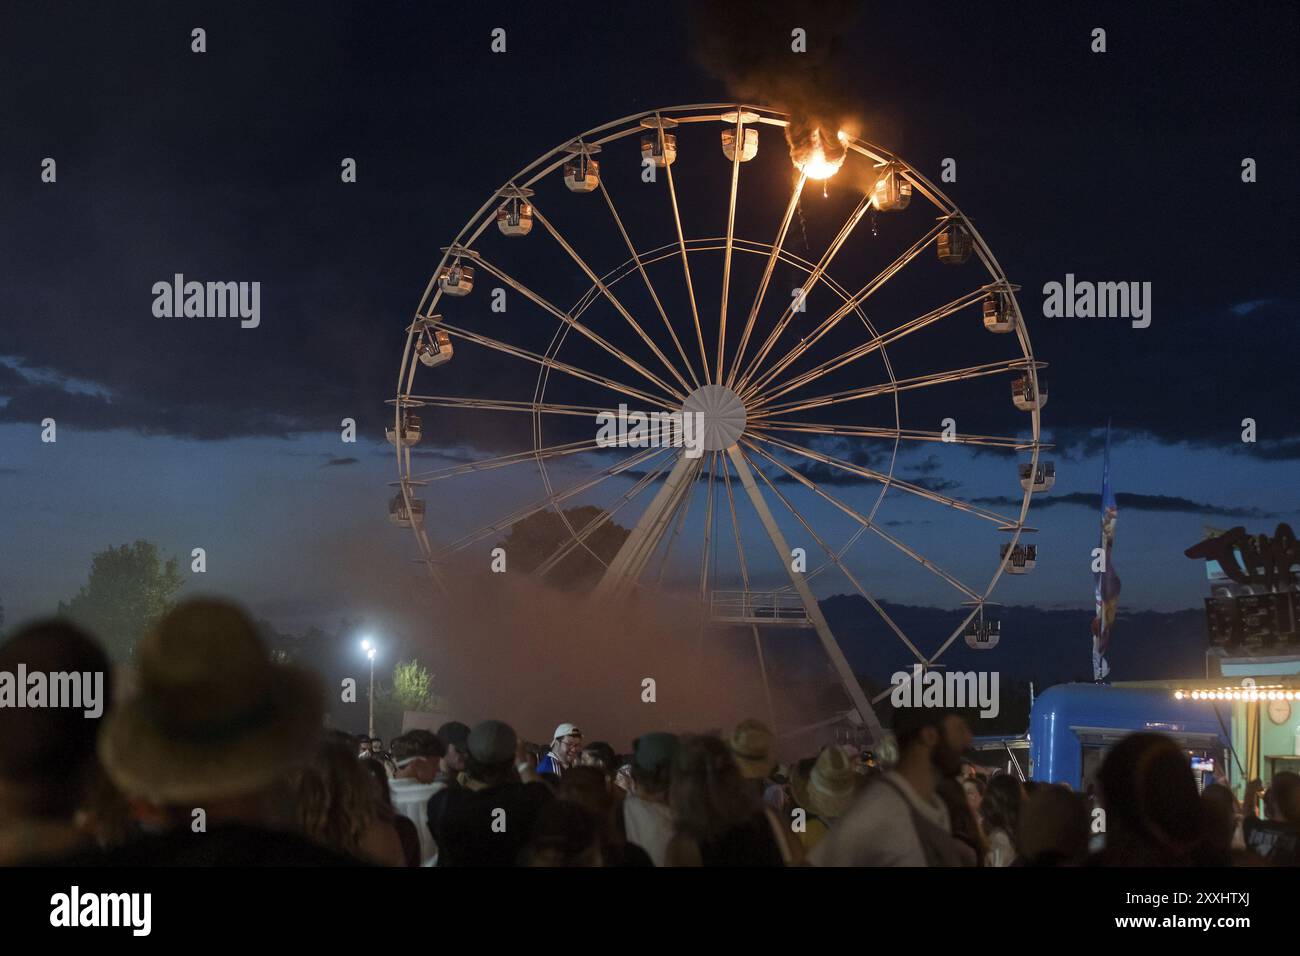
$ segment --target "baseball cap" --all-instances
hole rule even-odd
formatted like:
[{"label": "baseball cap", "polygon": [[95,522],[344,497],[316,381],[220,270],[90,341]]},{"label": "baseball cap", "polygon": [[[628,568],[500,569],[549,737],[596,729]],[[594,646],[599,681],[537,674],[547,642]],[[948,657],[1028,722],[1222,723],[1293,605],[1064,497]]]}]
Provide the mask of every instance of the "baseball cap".
[{"label": "baseball cap", "polygon": [[568,736],[573,736],[582,737],[582,732],[576,725],[569,723],[561,723],[556,729],[552,739],[558,740]]},{"label": "baseball cap", "polygon": [[516,732],[505,722],[494,720],[487,720],[476,725],[470,733],[467,742],[469,753],[478,762],[488,765],[498,765],[513,762],[517,744]]}]

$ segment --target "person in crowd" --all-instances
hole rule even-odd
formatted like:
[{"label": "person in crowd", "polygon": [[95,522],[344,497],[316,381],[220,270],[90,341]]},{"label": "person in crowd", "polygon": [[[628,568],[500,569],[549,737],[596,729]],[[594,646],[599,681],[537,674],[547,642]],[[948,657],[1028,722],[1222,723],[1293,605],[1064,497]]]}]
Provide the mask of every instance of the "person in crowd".
[{"label": "person in crowd", "polygon": [[405,866],[406,860],[399,834],[392,821],[392,811],[386,812],[386,773],[383,786],[379,782],[379,775],[365,765],[378,762],[357,760],[352,754],[347,734],[335,731],[324,734],[315,757],[298,775],[296,793],[298,821],[303,832],[322,846],[373,864],[388,866]]},{"label": "person in crowd", "polygon": [[380,762],[391,779],[396,773],[396,764],[390,752],[385,748],[383,740],[374,736],[370,741],[369,757]]},{"label": "person in crowd", "polygon": [[739,723],[732,732],[729,741],[729,748],[747,784],[756,796],[763,797],[767,788],[767,779],[776,767],[776,760],[772,753],[773,735],[770,729],[760,721],[750,718]]},{"label": "person in crowd", "polygon": [[1270,818],[1300,829],[1300,775],[1292,771],[1281,771],[1274,774],[1268,792],[1271,804]]},{"label": "person in crowd", "polygon": [[360,758],[368,758],[372,756],[372,741],[368,734],[356,735],[357,747],[357,756]]},{"label": "person in crowd", "polygon": [[1262,820],[1253,816],[1246,817],[1242,823],[1243,843],[1270,865],[1287,866],[1300,865],[1300,776],[1288,770],[1273,774],[1271,785],[1265,790],[1259,788],[1265,806],[1266,818]]},{"label": "person in crowd", "polygon": [[[148,833],[104,855],[100,862],[110,865],[330,865],[356,863],[349,856],[318,846],[302,834],[295,815],[295,774],[317,753],[324,713],[324,694],[315,676],[293,664],[273,662],[251,619],[237,606],[217,599],[186,600],[165,615],[135,648],[139,692],[108,712],[97,746],[102,765]],[[339,743],[355,767],[353,741]]]},{"label": "person in crowd", "polygon": [[670,799],[675,831],[666,851],[666,863],[670,866],[782,866],[787,856],[783,827],[761,800],[750,780],[744,778],[731,748],[714,736],[685,736],[681,741],[673,762]]},{"label": "person in crowd", "polygon": [[980,810],[988,843],[985,865],[995,867],[1005,867],[1014,864],[1018,855],[1019,823],[1020,813],[1026,799],[1024,788],[1018,777],[1003,773],[993,777],[987,786],[980,804]]},{"label": "person in crowd", "polygon": [[1104,849],[1090,856],[1089,865],[1111,866],[1187,866],[1210,861],[1199,858],[1198,850],[1203,848],[1202,811],[1199,796],[1186,753],[1168,736],[1149,733],[1136,733],[1124,738],[1107,754],[1098,774],[1099,791],[1106,821]]},{"label": "person in crowd", "polygon": [[538,775],[553,775],[557,778],[562,777],[564,770],[576,764],[583,745],[582,731],[573,723],[562,723],[556,728],[549,751],[539,762],[536,769]]},{"label": "person in crowd", "polygon": [[777,763],[772,771],[764,782],[763,799],[773,810],[779,819],[787,819],[796,802],[791,785],[791,767],[784,763]]},{"label": "person in crowd", "polygon": [[[980,822],[983,830],[983,823],[982,804],[988,785],[985,779],[976,772],[969,772],[964,768],[963,772],[958,778],[971,811]],[[966,768],[974,766],[967,763]]]},{"label": "person in crowd", "polygon": [[577,760],[577,765],[596,767],[604,774],[607,780],[611,782],[618,768],[617,755],[609,743],[602,741],[593,741],[583,748]]},{"label": "person in crowd", "polygon": [[420,865],[432,866],[438,851],[428,827],[427,801],[438,791],[445,788],[448,784],[439,780],[440,764],[446,752],[445,745],[440,737],[426,730],[414,729],[394,739],[392,743],[392,753],[397,770],[387,783],[394,811],[416,824],[420,847]]},{"label": "person in crowd", "polygon": [[631,773],[632,787],[622,804],[624,830],[628,840],[644,849],[655,866],[665,866],[668,845],[674,833],[672,811],[668,803],[673,761],[681,742],[676,734],[658,732],[642,735],[635,740]]},{"label": "person in crowd", "polygon": [[[28,674],[62,672],[78,675],[81,690],[79,706],[18,707],[11,701],[0,703],[0,866],[51,861],[94,849],[97,833],[107,821],[87,814],[103,776],[96,754],[102,713],[111,705],[110,662],[98,644],[80,629],[64,621],[50,620],[26,626],[0,645],[0,673],[14,675],[23,664]],[[17,687],[17,693],[25,693],[28,687]]]},{"label": "person in crowd", "polygon": [[428,804],[428,827],[438,847],[438,866],[513,866],[529,840],[535,823],[543,807],[553,799],[551,791],[539,782],[520,782],[517,765],[524,757],[515,731],[502,721],[487,720],[474,727],[467,741],[468,755],[465,787],[445,787],[433,795]]},{"label": "person in crowd", "polygon": [[1027,789],[1027,796],[1020,811],[1016,843],[1017,857],[1013,865],[1020,866],[1051,867],[1080,865],[1088,855],[1090,836],[1090,816],[1087,798],[1063,785],[1038,782]]},{"label": "person in crowd", "polygon": [[969,781],[960,777],[940,777],[936,782],[936,793],[943,802],[948,811],[952,835],[959,845],[962,866],[974,867],[983,865],[988,851],[988,844],[983,832],[981,821],[973,810],[965,785]]},{"label": "person in crowd", "polygon": [[604,858],[598,819],[588,808],[578,803],[562,799],[550,801],[540,812],[529,840],[521,854],[520,864],[532,867],[598,867],[609,865]]},{"label": "person in crowd", "polygon": [[359,764],[370,773],[378,785],[381,798],[380,805],[380,815],[385,822],[393,826],[399,838],[405,867],[419,867],[422,863],[419,830],[414,822],[398,813],[393,806],[389,789],[389,779],[385,770],[381,764],[372,760],[358,760]]},{"label": "person in crowd", "polygon": [[1229,787],[1219,782],[1205,787],[1201,794],[1204,839],[1207,844],[1206,853],[1209,858],[1227,859],[1234,866],[1259,866],[1268,864],[1256,851],[1247,847],[1243,836],[1242,817],[1235,795]]},{"label": "person in crowd", "polygon": [[791,787],[795,805],[806,813],[802,829],[798,834],[804,849],[810,851],[823,839],[834,823],[846,813],[859,792],[863,778],[855,770],[847,752],[840,745],[831,745],[823,748],[816,758],[809,758],[797,763],[791,771]]},{"label": "person in crowd", "polygon": [[573,768],[561,779],[556,796],[561,800],[580,805],[592,814],[597,826],[603,867],[648,866],[655,865],[644,849],[628,840],[624,827],[621,796],[617,795],[601,768],[594,766],[579,766]]},{"label": "person in crowd", "polygon": [[444,745],[445,753],[441,761],[437,781],[449,786],[461,784],[468,756],[468,738],[471,730],[466,724],[456,721],[449,721],[438,728],[437,735]]},{"label": "person in crowd", "polygon": [[937,793],[938,780],[955,776],[961,770],[961,755],[971,742],[970,728],[959,715],[937,708],[907,708],[896,711],[894,733],[900,755],[896,769],[877,776],[849,810],[811,852],[810,862],[824,866],[959,866],[962,861],[961,845],[953,838],[948,808]]},{"label": "person in crowd", "polygon": [[633,771],[633,757],[629,755],[619,755],[619,765],[613,779],[613,785],[625,794],[631,794],[634,788]]}]

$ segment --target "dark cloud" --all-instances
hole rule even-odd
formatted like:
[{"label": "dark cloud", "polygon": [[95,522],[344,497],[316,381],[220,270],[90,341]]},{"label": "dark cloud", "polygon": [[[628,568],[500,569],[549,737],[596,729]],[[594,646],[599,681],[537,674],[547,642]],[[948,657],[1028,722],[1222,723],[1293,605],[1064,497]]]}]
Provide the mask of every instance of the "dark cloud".
[{"label": "dark cloud", "polygon": [[937,456],[929,454],[926,458],[909,466],[908,470],[912,473],[918,475],[927,475],[932,474],[940,470],[942,466]]},{"label": "dark cloud", "polygon": [[1295,460],[1300,458],[1300,437],[1280,439],[1266,439],[1251,443],[1242,442],[1239,446],[1231,448],[1234,454],[1271,461]]},{"label": "dark cloud", "polygon": [[[1212,515],[1249,519],[1277,517],[1277,513],[1253,507],[1241,507],[1223,506],[1197,502],[1178,496],[1154,495],[1120,492],[1115,496],[1119,511],[1129,510],[1153,512],[1167,512]],[[1064,505],[1085,507],[1100,511],[1101,495],[1093,493],[1074,492],[1061,495],[1041,495],[1034,498],[1033,509],[1037,510]],[[991,506],[1012,506],[1021,504],[1021,498],[1013,499],[1007,496],[986,496],[972,499],[972,503]]]},{"label": "dark cloud", "polygon": [[[1126,11],[1133,33],[1164,38],[1153,60],[1109,58],[1100,77],[1060,53],[1062,29],[1048,14],[1016,9],[936,17],[922,4],[855,16],[857,4],[622,5],[619,39],[600,39],[542,11],[519,22],[506,70],[489,60],[483,43],[460,42],[494,26],[489,9],[465,9],[456,42],[445,45],[436,87],[422,64],[446,14],[435,5],[409,5],[389,18],[370,17],[353,4],[321,2],[306,20],[289,7],[232,8],[211,21],[210,37],[237,38],[238,69],[225,53],[164,55],[187,39],[193,13],[183,4],[124,23],[120,11],[94,4],[73,18],[51,16],[40,4],[14,11],[0,40],[10,80],[0,90],[7,139],[61,149],[58,185],[41,184],[22,150],[0,156],[0,173],[11,186],[0,214],[0,251],[9,279],[0,289],[6,356],[101,386],[111,401],[31,381],[0,365],[1,422],[55,417],[75,427],[208,439],[324,431],[353,416],[367,435],[383,434],[406,325],[438,254],[484,197],[521,165],[573,132],[649,105],[641,81],[622,78],[630,54],[657,67],[656,102],[706,102],[730,84],[770,100],[888,114],[862,133],[920,163],[955,155],[963,172],[951,193],[978,226],[1014,282],[1052,393],[1043,424],[1063,459],[1093,449],[1108,417],[1120,442],[1140,436],[1278,460],[1300,459],[1298,286],[1290,249],[1273,224],[1296,221],[1296,192],[1277,171],[1298,151],[1293,88],[1276,77],[1295,73],[1295,10],[1285,4],[1258,13],[1223,39],[1225,69],[1205,70],[1197,19]],[[245,330],[234,320],[153,318],[151,285],[178,272],[198,280],[262,281],[262,326]],[[1152,281],[1153,325],[1135,330],[1124,319],[1046,319],[1041,288],[1068,272],[1084,280]],[[1262,166],[1258,184],[1241,184],[1223,155],[1205,148],[1203,116],[1225,116],[1224,141],[1246,141]],[[452,137],[441,124],[414,123],[435,92],[443,103],[473,103]],[[927,341],[927,371],[963,366],[962,345],[939,335]],[[996,37],[1000,55],[971,69],[969,36]],[[584,62],[584,96],[555,99],[571,62]],[[476,379],[486,391],[527,365],[485,365]],[[943,418],[945,397],[930,407],[923,392],[911,393],[924,428]],[[78,70],[50,75],[49,49],[77,50]],[[441,437],[511,448],[502,436],[477,429]],[[1080,129],[1144,147],[1114,151],[1107,142],[1079,146]],[[685,55],[679,23],[693,13],[698,62]],[[358,183],[338,182],[338,156],[360,160]],[[1260,444],[1241,447],[1240,420],[1259,420]],[[1187,198],[1217,183],[1213,217]],[[790,29],[808,29],[808,54],[790,53]],[[132,56],[102,37],[130,34]],[[1062,181],[1098,184],[1063,196]],[[520,309],[508,322],[533,323],[538,316]],[[1230,242],[1198,242],[1210,229]]]}]

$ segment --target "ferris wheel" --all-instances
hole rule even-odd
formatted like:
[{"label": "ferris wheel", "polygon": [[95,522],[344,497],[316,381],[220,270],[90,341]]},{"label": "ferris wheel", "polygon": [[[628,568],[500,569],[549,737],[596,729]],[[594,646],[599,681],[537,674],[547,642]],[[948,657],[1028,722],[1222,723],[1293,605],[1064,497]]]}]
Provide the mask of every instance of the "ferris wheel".
[{"label": "ferris wheel", "polygon": [[[661,586],[694,595],[706,626],[749,630],[766,691],[765,641],[787,627],[814,631],[860,723],[878,737],[880,725],[813,592],[820,582],[864,597],[901,658],[930,667],[960,638],[976,650],[995,646],[1000,633],[990,597],[1001,576],[1033,570],[1037,547],[1023,541],[1032,496],[1053,486],[1054,464],[1040,459],[1040,413],[1048,397],[1012,285],[971,221],[937,187],[897,155],[843,131],[809,130],[778,111],[742,104],[704,104],[642,111],[571,137],[527,165],[494,191],[446,247],[406,332],[388,436],[398,459],[389,520],[412,530],[424,565],[440,584],[448,561],[493,549],[519,521],[548,512],[562,525],[562,541],[529,571],[543,580],[579,551],[600,564],[596,600],[621,600]],[[960,626],[925,641],[898,624],[878,595],[898,580],[899,564],[965,608]],[[948,494],[964,474],[991,467],[1005,475],[1009,495],[974,502]],[[592,545],[614,523],[631,529],[613,555]],[[930,547],[907,540],[907,526],[925,528]]]}]

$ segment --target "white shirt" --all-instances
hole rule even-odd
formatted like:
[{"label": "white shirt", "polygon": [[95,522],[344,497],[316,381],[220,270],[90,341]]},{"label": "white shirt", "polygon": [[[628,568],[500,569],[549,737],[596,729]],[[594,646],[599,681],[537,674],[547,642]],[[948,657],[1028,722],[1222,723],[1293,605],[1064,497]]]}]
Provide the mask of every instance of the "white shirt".
[{"label": "white shirt", "polygon": [[1006,867],[1015,862],[1017,855],[1009,835],[1003,829],[995,829],[988,836],[989,849],[985,857],[985,865],[992,867]]},{"label": "white shirt", "polygon": [[932,803],[922,799],[902,776],[894,771],[885,775],[894,787],[883,781],[873,783],[809,854],[809,861],[816,866],[869,866],[878,867],[901,866],[925,867],[927,863],[921,843],[911,819],[911,808],[923,818],[951,833],[951,827],[947,808],[936,796]]},{"label": "white shirt", "polygon": [[431,866],[437,857],[437,847],[433,837],[428,828],[428,802],[433,795],[448,786],[444,781],[424,784],[413,778],[393,778],[389,780],[390,795],[395,812],[410,819],[416,826],[420,842],[421,866]]},{"label": "white shirt", "polygon": [[645,850],[656,867],[666,866],[666,851],[674,832],[671,809],[665,804],[645,799],[630,792],[625,798],[623,804],[624,821],[627,840]]}]

